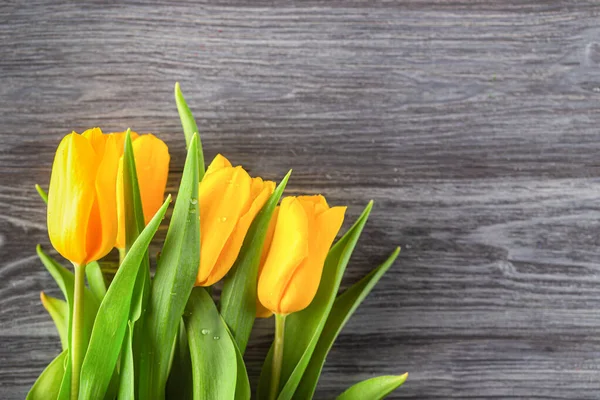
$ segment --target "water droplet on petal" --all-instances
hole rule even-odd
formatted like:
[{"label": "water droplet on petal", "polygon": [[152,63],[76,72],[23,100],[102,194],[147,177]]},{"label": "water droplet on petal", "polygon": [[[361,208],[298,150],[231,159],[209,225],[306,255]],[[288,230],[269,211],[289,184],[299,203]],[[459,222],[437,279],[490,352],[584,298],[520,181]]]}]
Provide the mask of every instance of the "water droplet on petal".
[{"label": "water droplet on petal", "polygon": [[210,333],[210,330],[206,329],[202,329],[201,332],[203,335],[206,335]]},{"label": "water droplet on petal", "polygon": [[221,222],[226,222],[227,221],[227,217],[221,217]]}]

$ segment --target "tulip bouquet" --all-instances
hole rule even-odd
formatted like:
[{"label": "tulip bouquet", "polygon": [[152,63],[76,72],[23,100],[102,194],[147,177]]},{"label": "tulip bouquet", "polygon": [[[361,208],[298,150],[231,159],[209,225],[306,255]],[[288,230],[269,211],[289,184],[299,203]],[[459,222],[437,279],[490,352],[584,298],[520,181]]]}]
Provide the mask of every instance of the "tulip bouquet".
[{"label": "tulip bouquet", "polygon": [[[64,136],[56,151],[48,193],[36,186],[46,203],[49,240],[58,253],[73,264],[73,273],[37,246],[38,255],[64,295],[64,300],[41,294],[42,303],[53,319],[64,349],[45,369],[30,390],[27,399],[251,399],[251,390],[243,357],[255,319],[274,316],[275,336],[258,382],[256,398],[273,400],[312,399],[327,354],[347,320],[396,258],[400,249],[396,249],[383,264],[338,296],[342,275],[372,208],[371,202],[350,229],[332,246],[344,219],[346,207],[330,207],[323,196],[282,197],[290,172],[278,183],[250,176],[241,166],[235,166],[222,155],[217,155],[206,170],[197,126],[177,84],[175,97],[187,145],[187,157],[164,244],[156,257],[156,273],[151,277],[149,245],[169,207],[171,196],[164,197],[170,158],[167,146],[152,134],[138,135],[130,131],[105,135],[97,128]],[[407,374],[396,376],[380,376],[356,384],[337,397],[342,400],[381,399],[404,382]],[[111,281],[99,261],[114,248],[119,249],[119,265]],[[223,279],[219,299],[210,287]]]}]

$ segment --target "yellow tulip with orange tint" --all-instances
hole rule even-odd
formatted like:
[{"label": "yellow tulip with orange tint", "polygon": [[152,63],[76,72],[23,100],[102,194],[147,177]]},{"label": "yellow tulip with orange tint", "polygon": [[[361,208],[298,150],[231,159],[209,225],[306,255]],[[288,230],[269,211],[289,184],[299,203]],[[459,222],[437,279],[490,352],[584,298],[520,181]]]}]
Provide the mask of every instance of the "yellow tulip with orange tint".
[{"label": "yellow tulip with orange tint", "polygon": [[[169,168],[170,157],[167,146],[162,140],[151,134],[138,135],[131,131],[132,144],[145,224],[148,223],[163,203]],[[125,218],[125,209],[123,185],[123,160],[121,156],[117,178],[117,197],[118,231],[115,247],[122,249],[126,247]],[[123,147],[125,136],[121,133],[115,133],[121,142]]]},{"label": "yellow tulip with orange tint", "polygon": [[238,255],[247,232],[253,220],[273,192],[276,183],[269,181],[264,181],[260,178],[253,178],[240,166],[233,167],[229,161],[221,155],[217,155],[208,168],[199,188],[199,198],[201,241],[200,263],[195,286],[210,286],[223,278],[233,265]]},{"label": "yellow tulip with orange tint", "polygon": [[80,135],[74,132],[64,137],[57,149],[53,165],[48,195],[47,221],[49,236],[52,244],[61,255],[75,264],[82,265],[99,259],[108,253],[114,245],[117,232],[116,191],[116,180],[119,156],[116,139],[110,135],[104,135],[99,128],[93,128]]},{"label": "yellow tulip with orange tint", "polygon": [[[260,272],[258,284],[258,299],[264,308],[276,314],[285,315],[302,310],[310,304],[318,289],[326,256],[343,222],[346,207],[329,207],[324,196],[312,196],[287,197],[282,200],[276,219],[272,240],[266,244],[268,251]],[[257,310],[264,313],[262,309]]]}]

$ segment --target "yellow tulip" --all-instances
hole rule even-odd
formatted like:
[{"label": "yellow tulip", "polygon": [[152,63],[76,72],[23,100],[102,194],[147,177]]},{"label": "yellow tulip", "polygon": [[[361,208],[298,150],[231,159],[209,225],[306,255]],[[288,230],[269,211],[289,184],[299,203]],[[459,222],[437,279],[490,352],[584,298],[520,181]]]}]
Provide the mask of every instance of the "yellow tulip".
[{"label": "yellow tulip", "polygon": [[52,244],[61,255],[72,262],[81,265],[97,260],[107,254],[113,248],[117,232],[116,193],[116,179],[119,155],[115,138],[103,134],[98,127],[86,131],[81,135],[74,132],[64,137],[57,149],[53,165],[48,195],[47,221],[49,236]]},{"label": "yellow tulip", "polygon": [[[258,299],[265,308],[276,314],[285,315],[302,310],[310,304],[318,289],[326,256],[343,222],[346,207],[329,207],[324,196],[313,196],[287,197],[282,200],[276,220],[272,240],[264,245],[268,247],[268,252],[260,273],[258,284]],[[265,313],[260,308],[258,312]]]},{"label": "yellow tulip", "polygon": [[[138,135],[131,131],[133,151],[145,223],[147,224],[158,210],[162,204],[168,176],[170,157],[167,145],[161,140],[151,134]],[[125,208],[123,186],[123,160],[121,156],[117,178],[117,198],[118,232],[115,247],[122,249],[126,247],[125,218]],[[123,147],[125,137],[123,133],[115,133],[117,139]]]},{"label": "yellow tulip", "polygon": [[220,280],[230,270],[238,255],[244,239],[252,221],[272,193],[275,187],[275,183],[271,181],[264,181],[260,178],[253,178],[240,166],[234,167],[223,155],[217,155],[208,168],[199,188],[200,225],[201,233],[201,250],[200,263],[195,286],[209,286]]}]

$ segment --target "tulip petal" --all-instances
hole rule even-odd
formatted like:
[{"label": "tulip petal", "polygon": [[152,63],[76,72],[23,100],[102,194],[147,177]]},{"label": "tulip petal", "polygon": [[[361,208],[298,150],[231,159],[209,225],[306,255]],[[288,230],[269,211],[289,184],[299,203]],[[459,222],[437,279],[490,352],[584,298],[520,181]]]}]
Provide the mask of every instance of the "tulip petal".
[{"label": "tulip petal", "polygon": [[115,137],[107,136],[104,151],[95,181],[96,200],[92,209],[90,216],[86,245],[88,252],[87,262],[94,261],[106,255],[114,246],[117,233],[116,185],[117,172],[119,160],[119,154]]},{"label": "tulip petal", "polygon": [[82,133],[82,136],[89,140],[89,141],[97,155],[101,157],[104,153],[106,140],[106,136],[102,132],[100,128],[96,127],[87,130]]},{"label": "tulip petal", "polygon": [[250,202],[247,203],[247,208],[239,219],[228,239],[219,256],[208,280],[204,285],[209,286],[223,278],[234,263],[238,256],[245,237],[252,222],[258,213],[262,208],[275,188],[275,183],[271,181],[263,182],[262,178],[253,178],[252,181]]},{"label": "tulip petal", "polygon": [[48,233],[53,246],[64,257],[75,263],[80,264],[87,261],[85,241],[89,217],[96,196],[94,185],[99,163],[99,158],[88,140],[74,132],[64,137],[57,150],[53,165],[48,196]]},{"label": "tulip petal", "polygon": [[[103,229],[99,203],[96,195],[89,216],[87,227],[85,242],[86,248],[86,263],[98,253],[101,251]],[[99,257],[94,259],[101,258]]]},{"label": "tulip petal", "polygon": [[141,136],[133,142],[133,147],[137,173],[144,216],[145,224],[147,224],[162,204],[168,176],[170,157],[167,145],[161,140],[151,134],[146,134]]},{"label": "tulip petal", "polygon": [[309,225],[306,213],[301,203],[295,197],[287,197],[282,200],[271,247],[259,279],[258,290],[258,296],[261,303],[267,308],[278,313],[283,313],[281,306],[281,301],[293,277],[296,268],[308,257],[309,247]]},{"label": "tulip petal", "polygon": [[239,167],[233,168],[223,168],[206,175],[200,185],[199,195],[200,207],[200,219],[202,243],[201,260],[196,285],[206,286],[219,256],[250,200],[251,185],[252,180],[246,171]]},{"label": "tulip petal", "polygon": [[343,222],[346,207],[335,207],[322,211],[325,206],[319,201],[308,201],[304,196],[297,199],[303,206],[309,220],[309,255],[296,269],[292,278],[282,298],[280,306],[281,312],[286,314],[304,309],[310,304],[316,293],[319,285],[326,256]]},{"label": "tulip petal", "polygon": [[232,165],[227,158],[220,154],[217,154],[209,166],[207,170],[206,174],[209,174],[226,167],[232,167]]},{"label": "tulip petal", "polygon": [[123,157],[120,157],[118,164],[116,186],[116,194],[117,216],[118,225],[116,238],[115,247],[119,249],[125,249],[126,245],[126,226],[124,189],[123,166]]},{"label": "tulip petal", "polygon": [[[117,149],[120,157],[124,153],[124,149],[125,139],[127,131],[122,131],[124,132],[114,132],[109,134],[110,137],[113,137],[116,142]],[[130,136],[133,143],[139,136],[136,132],[130,131]]]}]

